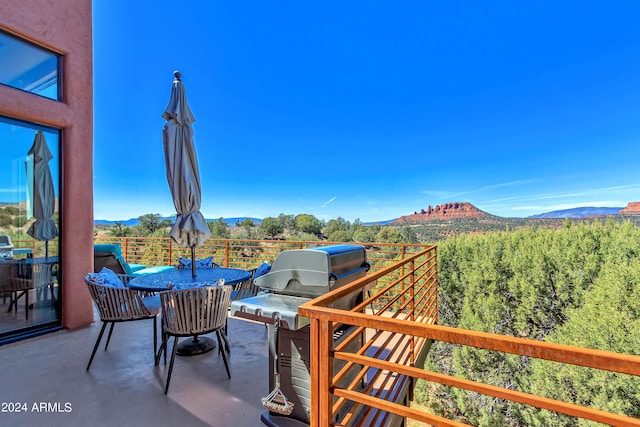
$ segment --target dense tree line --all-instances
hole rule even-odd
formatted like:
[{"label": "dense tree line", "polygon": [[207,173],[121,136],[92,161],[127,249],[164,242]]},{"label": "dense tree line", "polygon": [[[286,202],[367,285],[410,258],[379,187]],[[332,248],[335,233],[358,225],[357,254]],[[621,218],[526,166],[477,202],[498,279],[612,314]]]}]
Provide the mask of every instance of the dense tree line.
[{"label": "dense tree line", "polygon": [[[467,329],[631,354],[640,356],[640,228],[630,222],[609,221],[573,224],[567,220],[561,230],[529,228],[525,230],[453,237],[440,243],[438,247],[439,271],[439,324]],[[429,369],[463,378],[632,416],[640,418],[640,378],[550,362],[444,343],[435,343],[428,359]],[[437,413],[476,425],[497,426],[568,426],[591,425],[587,422],[490,397],[437,385],[421,383],[417,396]]]},{"label": "dense tree line", "polygon": [[[207,222],[213,238],[226,239],[285,239],[309,241],[324,240],[339,242],[354,242],[367,243],[374,242],[397,243],[418,243],[418,238],[413,228],[408,226],[397,227],[376,225],[365,226],[358,218],[352,223],[341,217],[324,222],[310,214],[287,215],[281,214],[277,217],[267,217],[258,225],[248,218],[230,226],[221,218]],[[118,221],[108,228],[110,235],[117,237],[168,237],[172,222],[162,218],[160,214],[146,214],[138,218],[138,225],[130,227]]]}]

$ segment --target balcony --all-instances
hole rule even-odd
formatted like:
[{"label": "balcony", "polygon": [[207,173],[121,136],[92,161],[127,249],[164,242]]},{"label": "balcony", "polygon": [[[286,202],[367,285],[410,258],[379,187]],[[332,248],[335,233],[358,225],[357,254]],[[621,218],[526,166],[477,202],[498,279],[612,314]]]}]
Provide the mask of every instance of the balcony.
[{"label": "balcony", "polygon": [[[430,425],[459,426],[464,423],[442,418],[410,405],[414,384],[419,380],[442,384],[602,423],[621,426],[640,425],[640,420],[530,394],[453,377],[423,369],[422,364],[432,342],[439,341],[630,375],[640,377],[640,357],[447,327],[437,325],[437,250],[435,246],[373,244],[367,253],[373,267],[367,276],[302,306],[299,313],[311,318],[310,354],[311,398],[310,413],[311,425],[391,425],[406,418]],[[3,402],[27,403],[27,413],[2,414],[20,425],[60,424],[124,425],[159,424],[259,426],[262,409],[260,398],[269,394],[267,329],[260,323],[231,318],[229,322],[231,347],[231,380],[227,379],[222,360],[216,353],[177,359],[168,397],[161,394],[167,366],[154,367],[149,351],[152,338],[147,325],[127,324],[118,326],[108,352],[99,352],[88,374],[84,369],[99,329],[98,325],[75,331],[63,331],[2,347],[3,385],[0,395]],[[212,255],[225,266],[250,268],[263,260],[271,261],[282,248],[301,248],[318,242],[215,241],[197,251],[204,257]],[[138,238],[120,242],[130,263],[171,264],[183,249],[167,248],[168,241],[154,239],[154,251],[144,249]],[[342,325],[350,325],[362,333],[364,343],[355,350],[345,342],[336,344],[332,338],[334,330]],[[349,311],[330,308],[333,303],[359,289],[368,289],[366,300]],[[31,406],[43,402],[61,411],[47,414],[35,412]],[[64,413],[68,401],[72,410]]]},{"label": "balcony", "polygon": [[85,368],[100,329],[100,322],[79,330],[57,332],[2,346],[0,350],[0,363],[2,367],[2,387],[0,387],[1,415],[2,425],[31,426],[82,426],[146,426],[259,426],[262,409],[260,398],[268,394],[267,372],[268,366],[266,329],[265,325],[231,318],[229,322],[229,336],[231,348],[230,367],[232,378],[228,380],[222,359],[215,350],[204,355],[185,357],[177,356],[168,395],[163,394],[168,364],[155,368],[151,352],[152,344],[151,322],[130,322],[116,325],[108,351],[99,348],[89,372]]}]

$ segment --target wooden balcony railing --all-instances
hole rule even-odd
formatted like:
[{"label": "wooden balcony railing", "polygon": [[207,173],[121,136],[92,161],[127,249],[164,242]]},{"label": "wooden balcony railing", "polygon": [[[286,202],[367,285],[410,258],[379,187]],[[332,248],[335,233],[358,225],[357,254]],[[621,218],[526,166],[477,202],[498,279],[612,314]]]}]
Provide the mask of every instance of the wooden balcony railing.
[{"label": "wooden balcony railing", "polygon": [[[436,247],[431,247],[301,306],[298,313],[311,319],[311,426],[346,425],[387,425],[392,417],[404,417],[437,426],[459,426],[467,424],[443,418],[409,406],[413,384],[420,379],[483,394],[580,418],[617,426],[640,426],[640,419],[633,418],[552,399],[441,374],[423,369],[420,362],[432,342],[437,340],[450,343],[621,373],[640,376],[640,357],[454,328],[437,325],[437,282]],[[347,351],[345,344],[335,345],[332,336],[334,330],[345,325],[356,327],[365,333],[364,345],[357,351]],[[350,294],[371,287],[370,296],[361,304],[348,311],[332,308],[332,304]],[[334,374],[333,363],[346,363],[343,369]],[[345,385],[344,374],[349,368],[352,380]],[[381,280],[388,284],[380,287]]]}]

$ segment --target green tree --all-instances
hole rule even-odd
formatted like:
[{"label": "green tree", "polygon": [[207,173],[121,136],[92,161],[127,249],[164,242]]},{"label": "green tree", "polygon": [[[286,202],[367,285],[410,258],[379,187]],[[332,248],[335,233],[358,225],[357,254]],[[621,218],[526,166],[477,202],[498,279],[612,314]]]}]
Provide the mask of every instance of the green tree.
[{"label": "green tree", "polygon": [[236,226],[241,227],[245,230],[247,240],[248,239],[252,239],[257,237],[253,235],[253,230],[255,226],[255,224],[252,219],[246,218],[245,218],[241,221],[236,222]]},{"label": "green tree", "polygon": [[380,230],[376,237],[378,241],[388,243],[402,243],[404,238],[400,230],[394,227],[385,227]]},{"label": "green tree", "polygon": [[354,241],[352,237],[351,232],[344,230],[337,230],[332,233],[332,234],[328,236],[328,240],[330,241],[337,242],[349,242]]},{"label": "green tree", "polygon": [[125,225],[121,222],[115,222],[115,223],[111,230],[110,229],[110,234],[115,237],[126,237],[131,235],[131,228]]},{"label": "green tree", "polygon": [[376,234],[375,231],[364,226],[361,226],[355,230],[353,236],[353,240],[357,242],[375,242],[376,238]]},{"label": "green tree", "polygon": [[13,219],[11,215],[3,213],[0,213],[0,226],[2,226],[4,227],[12,225],[13,221]]},{"label": "green tree", "polygon": [[413,227],[407,226],[403,226],[400,230],[401,233],[403,237],[402,243],[408,243],[413,244],[418,243],[418,240],[417,235]]},{"label": "green tree", "polygon": [[255,226],[255,223],[249,218],[245,218],[241,221],[237,221],[235,226],[239,226],[245,228],[250,228]]},{"label": "green tree", "polygon": [[21,227],[25,225],[27,221],[26,215],[24,213],[13,217],[12,222],[14,227]]},{"label": "green tree", "polygon": [[[566,314],[568,321],[547,336],[546,341],[627,354],[640,355],[640,257],[640,231],[629,223],[618,226],[607,222],[600,243],[603,264],[591,287],[584,293],[582,305],[568,309]],[[533,393],[590,407],[640,418],[640,378],[565,364],[560,364],[537,359],[532,362],[530,386]],[[559,425],[585,425],[571,418],[532,408],[524,408],[525,419],[528,424],[534,426]]]},{"label": "green tree", "polygon": [[221,217],[216,220],[208,222],[208,226],[210,231],[213,238],[228,239],[230,235],[230,233],[226,223],[222,217]]},{"label": "green tree", "polygon": [[19,215],[20,214],[20,210],[16,207],[12,206],[7,206],[3,208],[0,208],[7,214],[13,216]]},{"label": "green tree", "polygon": [[[635,225],[607,220],[604,225],[599,221],[575,224],[556,230],[530,228],[508,232],[461,236],[445,240],[438,246],[438,322],[442,325],[634,354],[640,354],[639,322],[640,314],[640,229]],[[637,417],[640,406],[639,383],[615,374],[594,373],[589,370],[468,347],[460,347],[438,342],[431,349],[428,363],[429,369],[458,377],[578,403]],[[436,413],[477,425],[516,426],[541,425],[584,425],[574,420],[493,398],[442,386],[429,388],[429,394],[419,393],[417,400],[428,404]]]},{"label": "green tree", "polygon": [[[325,230],[325,235],[329,236],[338,231],[345,231],[345,232],[349,231],[351,227],[349,222],[341,217],[337,217],[339,218],[333,219],[328,221]],[[329,238],[330,241],[334,239]]]},{"label": "green tree", "polygon": [[309,214],[300,214],[295,217],[296,228],[302,232],[317,235],[321,233],[323,225],[321,221],[314,216]]},{"label": "green tree", "polygon": [[282,213],[278,216],[278,220],[281,224],[283,228],[283,232],[287,231],[291,233],[295,233],[297,231],[295,217],[292,215],[286,215]]},{"label": "green tree", "polygon": [[263,218],[260,228],[264,234],[269,236],[274,237],[280,234],[284,231],[284,227],[280,220],[276,218],[271,217]]},{"label": "green tree", "polygon": [[154,233],[158,230],[172,225],[170,220],[162,220],[161,214],[146,214],[138,217],[139,227],[145,235],[149,235]]}]

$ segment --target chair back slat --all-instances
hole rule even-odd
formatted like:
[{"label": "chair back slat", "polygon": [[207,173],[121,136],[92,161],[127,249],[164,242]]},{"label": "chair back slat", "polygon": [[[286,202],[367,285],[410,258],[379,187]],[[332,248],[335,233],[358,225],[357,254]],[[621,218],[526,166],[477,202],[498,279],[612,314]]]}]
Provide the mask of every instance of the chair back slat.
[{"label": "chair back slat", "polygon": [[195,335],[207,333],[225,326],[232,288],[226,285],[220,286],[214,285],[210,287],[172,290],[160,293],[162,316],[164,328],[169,334],[184,335]]},{"label": "chair back slat", "polygon": [[85,280],[98,311],[102,321],[119,321],[132,320],[151,316],[150,312],[144,304],[137,292],[128,288],[119,288],[101,285],[87,280]]},{"label": "chair back slat", "polygon": [[239,300],[251,297],[257,295],[261,289],[255,285],[253,277],[244,281],[237,285],[235,289],[236,293],[235,292],[234,300]]},{"label": "chair back slat", "polygon": [[14,263],[10,263],[2,262],[0,265],[0,291],[19,291],[24,289],[18,288],[16,283],[16,279],[18,275],[18,265]]}]

